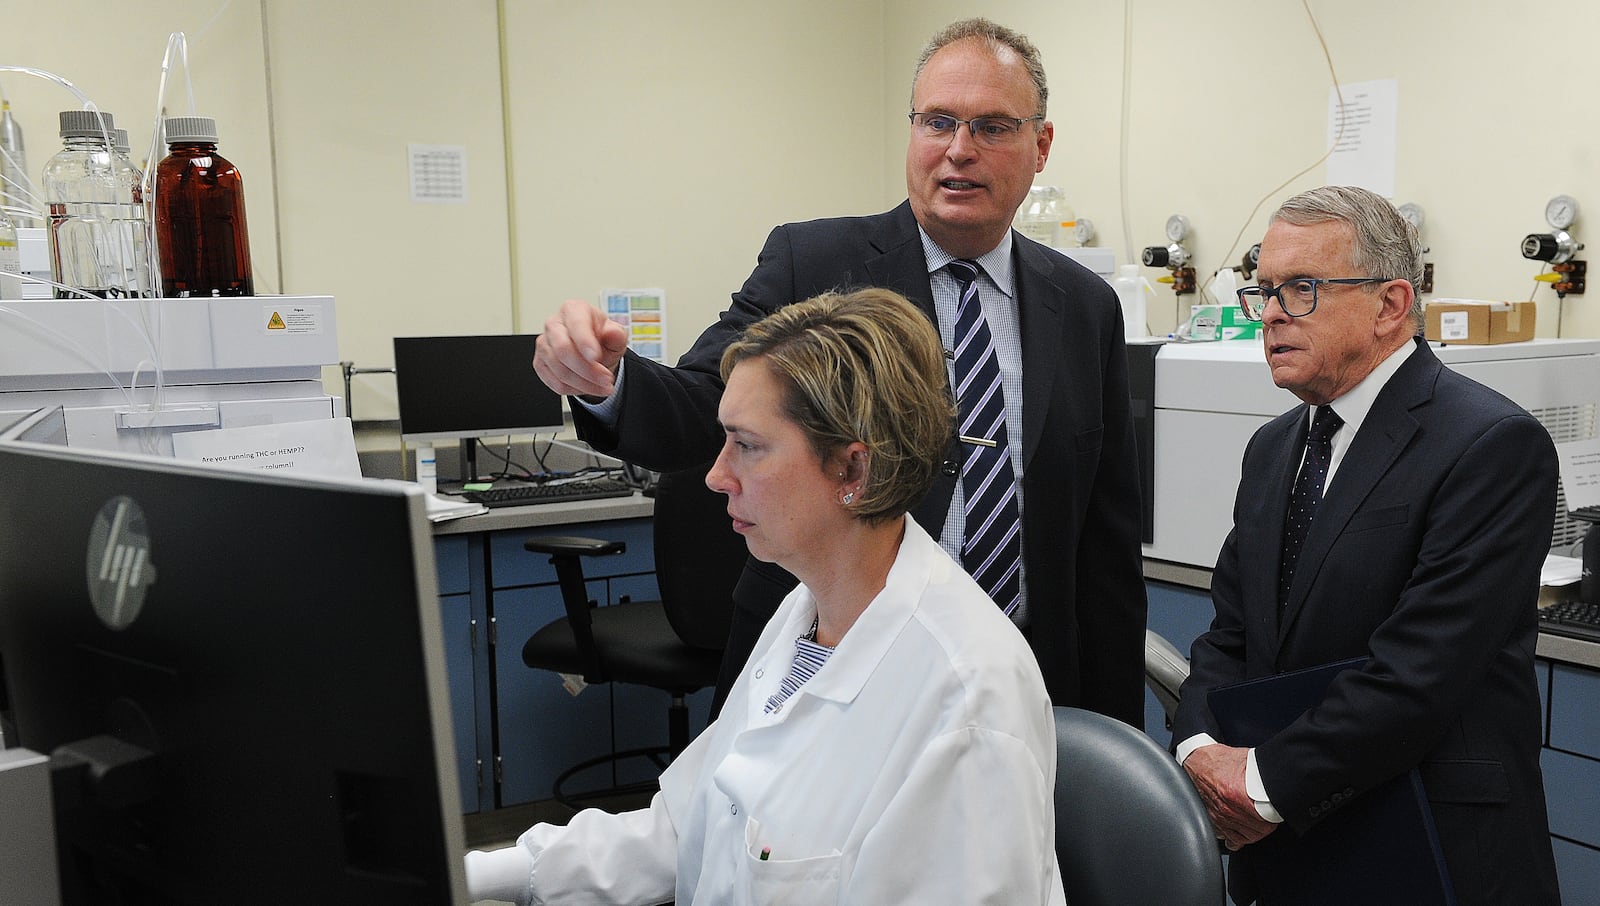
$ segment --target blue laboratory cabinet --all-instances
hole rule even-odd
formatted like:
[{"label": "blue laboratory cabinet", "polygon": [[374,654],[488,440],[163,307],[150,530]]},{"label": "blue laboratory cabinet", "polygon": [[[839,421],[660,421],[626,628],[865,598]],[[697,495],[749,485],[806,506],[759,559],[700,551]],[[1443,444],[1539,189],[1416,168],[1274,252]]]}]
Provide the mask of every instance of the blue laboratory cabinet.
[{"label": "blue laboratory cabinet", "polygon": [[[523,541],[532,535],[552,533],[621,540],[627,545],[623,554],[584,560],[590,598],[597,606],[657,597],[649,501],[638,497],[616,501],[593,501],[504,509],[435,527],[435,540],[459,778],[464,812],[482,812],[549,799],[556,776],[579,761],[616,751],[666,743],[668,695],[648,688],[613,684],[594,685],[572,694],[557,675],[528,668],[521,660],[521,646],[537,629],[565,614],[555,573],[548,557],[523,550]],[[654,773],[647,764],[624,761],[615,773],[608,765],[574,779],[568,788],[581,791],[646,779]],[[700,732],[708,717],[711,689],[690,697],[691,733]]]}]

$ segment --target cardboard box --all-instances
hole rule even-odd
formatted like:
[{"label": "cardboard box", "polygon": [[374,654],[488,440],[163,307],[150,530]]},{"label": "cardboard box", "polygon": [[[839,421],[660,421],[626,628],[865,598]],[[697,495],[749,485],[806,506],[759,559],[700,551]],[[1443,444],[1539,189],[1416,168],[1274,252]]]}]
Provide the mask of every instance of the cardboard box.
[{"label": "cardboard box", "polygon": [[1237,305],[1226,305],[1222,307],[1219,328],[1219,339],[1228,340],[1237,339],[1244,340],[1259,339],[1262,322],[1249,320]]},{"label": "cardboard box", "polygon": [[1534,337],[1536,307],[1532,301],[1500,302],[1452,299],[1429,301],[1425,308],[1425,336],[1428,341],[1450,344],[1484,345],[1526,341]]}]

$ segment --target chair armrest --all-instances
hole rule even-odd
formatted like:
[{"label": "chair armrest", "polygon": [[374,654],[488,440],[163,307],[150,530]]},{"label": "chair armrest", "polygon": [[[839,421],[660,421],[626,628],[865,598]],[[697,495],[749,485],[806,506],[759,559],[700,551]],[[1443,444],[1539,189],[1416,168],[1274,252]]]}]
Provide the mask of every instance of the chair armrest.
[{"label": "chair armrest", "polygon": [[625,542],[613,540],[609,541],[577,536],[565,536],[548,535],[531,537],[525,540],[524,547],[526,551],[555,555],[592,556],[618,554],[625,552],[626,548]]}]

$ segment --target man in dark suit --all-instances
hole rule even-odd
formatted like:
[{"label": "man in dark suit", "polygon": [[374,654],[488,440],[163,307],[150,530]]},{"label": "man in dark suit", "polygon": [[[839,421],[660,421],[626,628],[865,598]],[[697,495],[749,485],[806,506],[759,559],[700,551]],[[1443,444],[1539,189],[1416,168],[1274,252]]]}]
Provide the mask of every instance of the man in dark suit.
[{"label": "man in dark suit", "polygon": [[[1366,190],[1326,186],[1292,198],[1277,211],[1262,242],[1257,286],[1241,289],[1240,305],[1263,322],[1263,345],[1274,381],[1306,402],[1260,429],[1247,445],[1231,531],[1212,577],[1215,622],[1195,643],[1174,726],[1177,754],[1203,796],[1219,834],[1231,851],[1230,890],[1239,904],[1255,900],[1251,857],[1268,858],[1255,844],[1272,835],[1300,835],[1389,778],[1419,767],[1460,904],[1545,904],[1559,902],[1539,763],[1540,705],[1533,664],[1540,565],[1550,545],[1557,468],[1553,443],[1542,425],[1514,403],[1442,366],[1423,340],[1416,288],[1423,270],[1415,233],[1386,200]],[[1217,686],[1361,656],[1370,660],[1335,677],[1320,702],[1268,741],[1250,750],[1221,745],[1206,695]]]},{"label": "man in dark suit", "polygon": [[[659,471],[683,468],[712,459],[725,440],[714,414],[723,387],[718,376],[721,351],[748,325],[780,307],[834,288],[882,285],[918,303],[940,329],[948,349],[955,349],[956,310],[964,292],[951,260],[977,262],[976,289],[996,347],[1009,433],[952,439],[940,479],[913,514],[959,562],[966,528],[962,463],[974,446],[995,447],[993,436],[1003,437],[1020,505],[1021,605],[1014,615],[1033,646],[1053,700],[1142,723],[1142,656],[1146,609],[1139,543],[1139,494],[1121,318],[1116,297],[1103,280],[1060,255],[1011,231],[1011,219],[1048,157],[1054,126],[1045,120],[1046,88],[1036,49],[1022,36],[982,19],[949,25],[925,50],[914,79],[907,161],[908,201],[885,214],[784,225],[772,231],[750,277],[727,309],[672,369],[626,353],[626,334],[590,304],[570,301],[545,323],[534,368],[549,387],[584,400],[572,408],[579,435],[599,449]],[[726,693],[764,624],[795,580],[774,565],[751,561],[736,593],[735,615],[719,693]]]}]

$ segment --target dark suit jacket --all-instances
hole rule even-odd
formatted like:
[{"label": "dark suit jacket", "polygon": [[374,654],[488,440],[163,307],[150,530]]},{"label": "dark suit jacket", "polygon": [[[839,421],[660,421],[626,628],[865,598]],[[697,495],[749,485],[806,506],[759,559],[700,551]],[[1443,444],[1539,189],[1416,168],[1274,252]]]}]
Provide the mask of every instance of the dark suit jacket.
[{"label": "dark suit jacket", "polygon": [[[1031,618],[1030,638],[1054,703],[1085,707],[1141,726],[1143,705],[1143,636],[1147,614],[1139,537],[1139,489],[1120,307],[1105,281],[1051,250],[1014,234],[1014,258],[1023,345],[1023,426],[1024,562]],[[579,435],[599,449],[661,472],[686,467],[714,458],[724,441],[715,417],[722,386],[719,374],[721,352],[745,327],[780,307],[830,290],[877,286],[897,290],[934,318],[934,306],[921,240],[908,202],[885,214],[784,225],[772,231],[749,278],[720,318],[671,369],[629,354],[615,434],[574,406]],[[762,627],[795,580],[778,567],[752,560],[736,594],[735,622],[721,686],[724,692],[742,667]],[[937,539],[958,479],[959,448],[953,435],[943,470],[912,515]]]},{"label": "dark suit jacket", "polygon": [[[1270,800],[1287,821],[1274,835],[1302,832],[1382,780],[1419,765],[1460,904],[1543,904],[1559,902],[1539,763],[1540,705],[1533,664],[1540,565],[1550,546],[1557,466],[1553,443],[1543,426],[1508,399],[1442,366],[1424,342],[1382,389],[1330,484],[1304,543],[1282,619],[1276,602],[1278,561],[1287,501],[1308,432],[1304,405],[1260,428],[1246,447],[1234,521],[1213,575],[1214,623],[1194,644],[1174,728],[1175,742],[1205,731],[1220,739],[1206,705],[1206,692],[1218,685],[1370,654],[1366,668],[1339,675],[1320,704],[1256,751]],[[1250,899],[1249,846],[1233,860],[1230,884],[1240,902]]]}]

